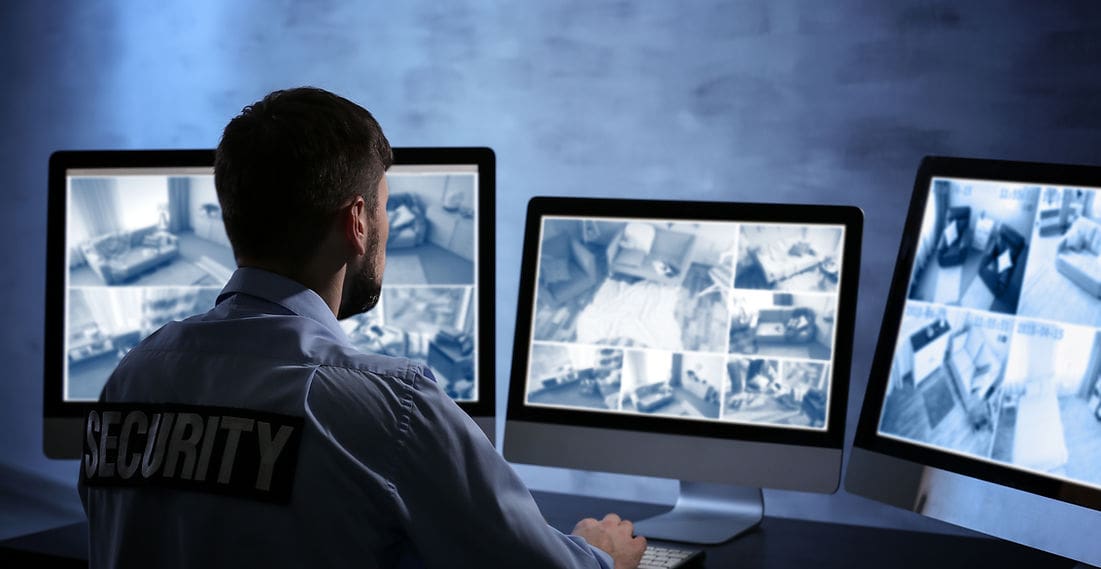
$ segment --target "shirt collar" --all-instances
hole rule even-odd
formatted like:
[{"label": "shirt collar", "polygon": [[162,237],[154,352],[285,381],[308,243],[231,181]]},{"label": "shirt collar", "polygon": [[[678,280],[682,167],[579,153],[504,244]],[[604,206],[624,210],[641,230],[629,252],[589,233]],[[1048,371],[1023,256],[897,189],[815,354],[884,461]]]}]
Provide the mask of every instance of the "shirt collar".
[{"label": "shirt collar", "polygon": [[309,318],[321,324],[338,338],[347,342],[347,336],[329,307],[317,293],[296,281],[269,271],[247,267],[240,267],[235,271],[218,297],[217,304],[235,294],[244,293],[281,306],[299,316]]}]

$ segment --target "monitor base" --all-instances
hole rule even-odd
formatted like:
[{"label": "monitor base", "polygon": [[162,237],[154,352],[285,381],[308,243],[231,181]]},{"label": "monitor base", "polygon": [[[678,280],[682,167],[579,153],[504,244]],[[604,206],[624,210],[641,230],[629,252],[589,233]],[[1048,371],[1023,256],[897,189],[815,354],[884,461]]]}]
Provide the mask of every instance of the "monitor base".
[{"label": "monitor base", "polygon": [[716,544],[724,542],[757,526],[762,521],[764,509],[761,488],[681,481],[679,494],[673,510],[635,523],[635,532],[648,538],[698,544]]}]

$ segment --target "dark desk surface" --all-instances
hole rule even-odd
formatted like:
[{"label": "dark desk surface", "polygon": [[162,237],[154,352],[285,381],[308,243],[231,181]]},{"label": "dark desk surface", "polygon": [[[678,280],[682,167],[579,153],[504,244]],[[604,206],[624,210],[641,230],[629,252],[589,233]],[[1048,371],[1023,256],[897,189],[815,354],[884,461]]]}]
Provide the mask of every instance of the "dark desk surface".
[{"label": "dark desk surface", "polygon": [[[767,517],[759,527],[729,542],[715,546],[686,546],[707,551],[706,568],[752,568],[880,568],[963,569],[1022,567],[1037,569],[1075,567],[1075,562],[1001,540],[947,535]],[[640,519],[668,510],[667,506],[539,492],[534,492],[535,497],[549,523],[561,531],[569,532],[577,521],[584,517],[599,518],[610,511],[629,519]]]},{"label": "dark desk surface", "polygon": [[[707,552],[706,568],[810,568],[819,569],[842,568],[913,568],[930,569],[1027,567],[1031,569],[1068,568],[1075,566],[1074,562],[1001,540],[955,536],[767,517],[758,528],[722,545],[703,547]],[[82,559],[86,551],[86,524],[79,523],[0,542],[0,566],[36,566],[41,565],[73,567],[87,566]],[[667,510],[668,506],[541,492],[534,492],[535,497],[549,523],[563,532],[571,531],[576,522],[585,517],[599,518],[611,511],[629,519],[641,519]]]}]

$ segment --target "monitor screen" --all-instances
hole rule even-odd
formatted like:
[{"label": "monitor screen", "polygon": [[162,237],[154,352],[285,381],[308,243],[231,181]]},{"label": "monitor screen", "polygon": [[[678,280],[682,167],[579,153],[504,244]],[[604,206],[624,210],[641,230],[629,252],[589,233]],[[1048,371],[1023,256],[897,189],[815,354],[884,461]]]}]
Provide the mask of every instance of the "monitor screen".
[{"label": "monitor screen", "polygon": [[935,176],[929,182],[917,250],[910,268],[909,294],[903,306],[887,393],[883,400],[878,432],[882,436],[1054,478],[1101,488],[1101,463],[1095,457],[1101,438],[1101,302],[1097,301],[1101,290],[1101,222],[1095,221],[1098,188]]},{"label": "monitor screen", "polygon": [[831,492],[838,484],[857,285],[862,214],[855,207],[566,198],[534,198],[528,208],[504,451],[515,462],[711,482]]},{"label": "monitor screen", "polygon": [[[210,309],[237,265],[224,228],[213,179],[213,151],[65,151],[51,156],[47,321],[46,416],[77,417],[84,406],[96,400],[113,369],[128,350],[168,321],[183,319]],[[390,225],[383,295],[375,310],[341,322],[353,345],[365,351],[426,361],[446,393],[474,416],[493,416],[492,345],[494,159],[491,150],[482,148],[395,148],[395,162],[386,175],[391,193],[386,206]]]},{"label": "monitor screen", "polygon": [[1101,433],[1101,268],[1101,169],[1091,167],[931,157],[919,169],[845,485],[850,491],[943,520],[1081,560],[1101,561],[1101,551],[1093,539],[1079,539],[1071,529],[1101,522],[1101,463],[1097,459]]},{"label": "monitor screen", "polygon": [[536,266],[537,291],[533,303],[525,402],[528,406],[591,411],[617,415],[643,415],[672,420],[726,423],[824,431],[828,422],[840,279],[844,263],[844,224],[738,222],[734,220],[548,216],[542,217]]},{"label": "monitor screen", "polygon": [[387,208],[390,224],[382,297],[374,310],[343,320],[342,325],[354,345],[365,351],[427,362],[441,386],[455,401],[476,403],[479,397],[477,368],[481,357],[478,344],[480,320],[478,296],[479,276],[479,225],[481,218],[478,163],[462,164],[395,164],[388,172],[389,197]]},{"label": "monitor screen", "polygon": [[167,322],[183,319],[209,309],[237,265],[223,225],[210,167],[71,168],[66,175],[66,213],[64,263],[65,289],[62,376],[63,402],[96,401],[111,372],[125,353]]}]

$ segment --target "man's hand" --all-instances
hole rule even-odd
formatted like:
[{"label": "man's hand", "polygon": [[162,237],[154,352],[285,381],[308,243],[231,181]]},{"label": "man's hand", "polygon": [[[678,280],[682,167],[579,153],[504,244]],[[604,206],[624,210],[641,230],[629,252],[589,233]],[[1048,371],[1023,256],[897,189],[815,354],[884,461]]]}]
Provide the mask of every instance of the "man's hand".
[{"label": "man's hand", "polygon": [[615,513],[609,513],[602,520],[598,521],[592,518],[586,518],[577,523],[572,533],[585,539],[589,544],[610,554],[615,564],[615,569],[636,569],[646,547],[646,540],[643,536],[633,537],[633,525],[631,521],[623,520]]}]

